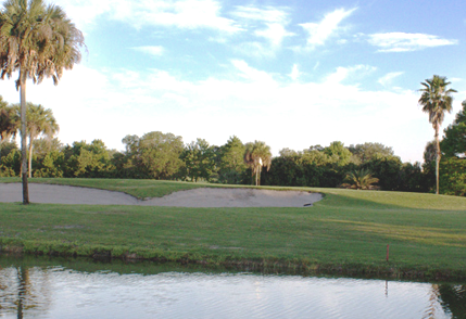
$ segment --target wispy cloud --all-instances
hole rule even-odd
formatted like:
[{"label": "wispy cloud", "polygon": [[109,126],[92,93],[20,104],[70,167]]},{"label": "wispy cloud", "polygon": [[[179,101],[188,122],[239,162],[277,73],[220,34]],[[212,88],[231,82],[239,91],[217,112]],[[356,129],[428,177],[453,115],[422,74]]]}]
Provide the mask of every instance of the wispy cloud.
[{"label": "wispy cloud", "polygon": [[379,48],[378,52],[402,52],[415,51],[435,47],[458,44],[458,40],[450,39],[444,39],[434,35],[418,33],[390,32],[392,33],[377,33],[369,36],[369,43]]},{"label": "wispy cloud", "polygon": [[269,7],[264,8],[264,9],[252,6],[238,6],[233,13],[234,16],[245,19],[250,20],[262,21],[270,23],[281,23],[287,20],[288,14],[283,10],[277,8]]},{"label": "wispy cloud", "polygon": [[380,78],[379,77],[378,83],[385,87],[391,85],[392,82],[395,78],[400,76],[404,74],[404,72],[390,72],[384,76]]},{"label": "wispy cloud", "polygon": [[239,71],[240,71],[240,76],[245,79],[250,81],[262,83],[270,83],[274,82],[273,77],[269,74],[266,72],[258,70],[248,65],[245,61],[241,60],[232,60],[232,63],[235,68]]},{"label": "wispy cloud", "polygon": [[142,46],[138,47],[135,47],[131,49],[138,51],[154,56],[162,56],[165,51],[165,49],[161,46]]},{"label": "wispy cloud", "polygon": [[268,45],[263,43],[257,42],[244,42],[234,46],[233,50],[238,53],[251,57],[259,59],[269,59],[275,57],[275,50]]},{"label": "wispy cloud", "polygon": [[203,28],[215,30],[222,32],[233,33],[240,31],[241,29],[234,21],[222,15],[222,6],[220,2],[215,0],[174,0],[170,1],[160,0],[152,0],[148,1],[140,0],[101,0],[97,1],[91,0],[57,0],[53,2],[63,7],[78,24],[89,26],[98,16],[105,15],[112,19],[124,22],[136,28],[140,28],[146,26],[157,26],[174,27],[182,29],[192,29]]},{"label": "wispy cloud", "polygon": [[286,31],[285,27],[283,25],[276,23],[267,23],[265,29],[257,30],[255,31],[255,35],[259,37],[263,37],[268,40],[269,40],[271,45],[274,47],[280,47],[284,38],[289,36],[293,36],[294,34],[290,32]]},{"label": "wispy cloud", "polygon": [[232,12],[232,15],[241,21],[244,25],[246,29],[251,29],[253,35],[264,38],[269,42],[273,49],[278,49],[286,37],[293,36],[295,35],[291,32],[287,31],[286,28],[289,23],[289,15],[287,11],[283,9],[271,7],[260,8],[253,6],[238,6],[235,11]]},{"label": "wispy cloud", "polygon": [[335,72],[328,75],[325,80],[326,83],[333,83],[337,84],[342,82],[348,79],[359,79],[364,77],[373,72],[377,69],[375,67],[367,65],[355,65],[357,66],[345,67],[338,67]]},{"label": "wispy cloud", "polygon": [[314,48],[325,44],[329,38],[335,34],[339,30],[341,22],[352,14],[356,9],[344,10],[346,9],[338,9],[336,10],[325,15],[325,16],[320,22],[316,23],[306,23],[299,25],[310,34],[307,41],[308,48]]}]

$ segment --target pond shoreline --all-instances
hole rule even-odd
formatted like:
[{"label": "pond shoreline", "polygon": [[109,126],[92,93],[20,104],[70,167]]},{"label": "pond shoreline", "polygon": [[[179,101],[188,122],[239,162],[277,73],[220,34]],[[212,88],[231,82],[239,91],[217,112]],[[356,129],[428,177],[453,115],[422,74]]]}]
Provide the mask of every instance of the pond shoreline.
[{"label": "pond shoreline", "polygon": [[111,248],[97,247],[92,245],[74,246],[49,243],[36,243],[15,241],[15,244],[5,244],[6,241],[0,238],[0,256],[14,257],[33,256],[88,258],[95,260],[119,260],[136,264],[142,262],[171,263],[178,264],[183,266],[194,265],[213,270],[220,268],[227,270],[291,275],[316,276],[320,275],[394,280],[404,280],[446,282],[464,282],[466,278],[466,269],[446,269],[423,267],[411,267],[389,263],[385,266],[362,264],[327,264],[311,263],[304,258],[284,259],[270,257],[266,258],[261,257],[248,259],[231,257],[227,258],[220,256],[197,256],[188,253],[180,256],[173,252],[150,257],[147,256],[147,251],[141,251],[139,255],[134,249],[130,252],[114,253],[122,248]]},{"label": "pond shoreline", "polygon": [[[296,273],[316,273],[354,276],[367,275],[399,279],[466,281],[466,198],[428,194],[308,188],[289,188],[310,193],[322,193],[324,198],[311,207],[160,207],[117,205],[86,205],[2,203],[0,211],[0,254],[15,253],[24,255],[73,256],[120,259],[130,261],[148,260],[184,264],[197,264],[211,268],[225,267],[242,271],[266,271]],[[118,191],[142,198],[163,196],[178,191],[206,186],[172,182],[143,181],[77,180],[59,180],[74,186],[93,186],[109,190]],[[387,244],[390,248],[389,263],[386,262]],[[268,190],[283,190],[279,187],[267,187]]]}]

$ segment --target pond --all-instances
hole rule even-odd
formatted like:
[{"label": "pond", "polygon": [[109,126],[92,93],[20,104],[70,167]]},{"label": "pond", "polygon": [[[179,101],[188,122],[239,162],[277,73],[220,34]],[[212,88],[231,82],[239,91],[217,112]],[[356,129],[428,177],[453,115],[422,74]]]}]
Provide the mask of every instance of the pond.
[{"label": "pond", "polygon": [[0,257],[0,318],[201,318],[397,318],[466,318],[466,285],[403,282],[366,279],[307,277],[292,275],[282,275],[224,272],[220,272],[146,263],[130,264],[118,263],[97,263],[90,261],[55,259],[50,260],[29,258],[15,259]]}]

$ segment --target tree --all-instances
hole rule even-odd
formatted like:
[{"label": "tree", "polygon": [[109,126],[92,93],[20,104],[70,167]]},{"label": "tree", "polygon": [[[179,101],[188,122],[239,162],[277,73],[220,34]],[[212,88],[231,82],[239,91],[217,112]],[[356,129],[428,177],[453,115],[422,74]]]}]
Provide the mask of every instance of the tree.
[{"label": "tree", "polygon": [[219,154],[219,181],[229,184],[235,184],[239,183],[241,178],[241,174],[246,168],[243,157],[245,152],[245,147],[239,138],[235,136],[229,138],[226,144],[220,147]]},{"label": "tree", "polygon": [[54,134],[60,129],[52,113],[51,109],[46,109],[41,105],[36,105],[31,103],[27,103],[27,107],[26,120],[27,124],[26,126],[26,130],[29,140],[29,155],[28,168],[29,178],[33,177],[32,176],[32,165],[34,142],[41,134],[49,140],[52,139]]},{"label": "tree", "polygon": [[400,174],[403,166],[402,162],[400,158],[396,156],[380,156],[378,155],[368,162],[362,165],[362,168],[369,169],[372,174],[379,179],[379,185],[381,189],[389,191],[395,191],[399,190],[400,184]]},{"label": "tree", "polygon": [[66,145],[63,151],[65,164],[65,170],[64,175],[67,177],[101,178],[114,177],[115,168],[111,162],[112,152],[107,149],[102,140],[93,140],[89,145],[86,141],[74,142],[72,146]]},{"label": "tree", "polygon": [[457,92],[456,90],[447,88],[450,84],[445,77],[441,77],[435,74],[432,79],[426,79],[425,82],[421,82],[422,87],[420,90],[422,94],[418,102],[423,108],[421,109],[429,115],[429,121],[432,125],[435,131],[435,139],[437,148],[436,167],[436,194],[439,194],[439,169],[441,154],[439,136],[439,130],[444,118],[444,111],[451,112],[453,99],[451,94]]},{"label": "tree", "polygon": [[81,58],[80,48],[84,45],[84,36],[66,16],[65,12],[60,7],[53,5],[46,6],[43,0],[7,0],[0,15],[0,52],[1,78],[10,77],[18,71],[18,77],[16,81],[16,89],[20,91],[21,117],[22,178],[23,182],[23,203],[28,205],[29,201],[27,178],[26,114],[26,79],[32,79],[33,83],[40,83],[45,78],[52,77],[54,84],[58,84],[64,70],[72,69],[75,63],[79,62]]},{"label": "tree", "polygon": [[442,194],[446,194],[466,196],[466,101],[462,102],[463,109],[457,114],[454,122],[448,128],[444,130],[445,135],[441,143],[442,150],[444,155],[440,164],[440,170],[441,174],[440,179],[440,190]]},{"label": "tree", "polygon": [[435,188],[435,165],[437,154],[437,149],[435,141],[431,141],[426,144],[425,150],[423,156],[424,160],[424,164],[422,165],[424,176],[425,174],[426,181],[427,186],[428,184],[428,189],[429,191]]},{"label": "tree", "polygon": [[202,179],[208,181],[211,179],[212,175],[216,173],[217,169],[216,164],[216,146],[210,146],[208,142],[204,139],[198,138],[197,140],[187,144],[183,152],[180,156],[180,159],[184,161],[185,166],[186,170],[185,176],[191,178],[191,181],[198,181],[198,179]]},{"label": "tree", "polygon": [[142,169],[142,175],[145,178],[160,179],[168,179],[173,177],[179,170],[183,163],[180,159],[180,156],[183,151],[183,144],[181,136],[176,136],[171,133],[162,134],[164,133],[157,131],[144,134],[140,139],[133,139],[138,142],[140,150],[139,157],[135,154],[135,161],[140,163],[140,169]]},{"label": "tree", "polygon": [[358,170],[355,170],[348,172],[345,178],[348,182],[349,183],[345,183],[341,186],[357,189],[367,190],[368,189],[374,184],[379,182],[379,178],[372,177],[372,173],[367,169],[362,169]]},{"label": "tree", "polygon": [[466,159],[462,159],[455,157],[443,157],[440,166],[440,170],[441,174],[440,179],[440,190],[442,194],[462,196],[466,196]]},{"label": "tree", "polygon": [[46,138],[41,138],[34,140],[33,145],[34,143],[33,149],[34,147],[34,153],[42,156],[46,156],[48,153],[53,152],[60,152],[62,151],[64,147],[62,142],[57,138],[50,139]]},{"label": "tree", "polygon": [[365,163],[370,160],[374,158],[374,156],[378,155],[387,156],[393,156],[394,152],[392,148],[384,145],[380,143],[373,143],[367,142],[363,144],[351,145],[348,148],[350,152],[361,160],[361,163]]},{"label": "tree", "polygon": [[262,167],[266,167],[268,171],[271,166],[272,159],[272,155],[269,147],[263,142],[257,140],[253,143],[246,143],[245,148],[244,160],[246,165],[250,167],[252,171],[252,175],[256,174],[256,186],[260,186],[260,178]]},{"label": "tree", "polygon": [[349,163],[351,158],[352,154],[344,145],[342,142],[336,141],[332,142],[329,146],[324,149],[324,153],[328,155],[330,157],[334,156],[338,156],[338,160],[337,161],[338,165],[343,166]]},{"label": "tree", "polygon": [[445,135],[441,143],[441,147],[446,157],[452,157],[454,156],[466,158],[466,99],[462,104],[463,108],[456,116],[455,121],[449,126],[444,131]]},{"label": "tree", "polygon": [[15,135],[17,131],[18,127],[18,118],[15,109],[11,107],[5,102],[0,95],[0,158],[1,156],[1,151],[3,144],[8,143]]}]

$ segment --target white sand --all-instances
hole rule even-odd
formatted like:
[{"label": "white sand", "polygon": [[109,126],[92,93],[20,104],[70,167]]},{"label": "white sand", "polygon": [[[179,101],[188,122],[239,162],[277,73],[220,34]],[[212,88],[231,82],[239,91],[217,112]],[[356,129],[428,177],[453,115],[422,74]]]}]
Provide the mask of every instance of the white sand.
[{"label": "white sand", "polygon": [[[75,204],[104,205],[130,205],[153,206],[196,207],[302,207],[307,204],[311,204],[322,199],[322,194],[294,191],[280,191],[249,189],[211,188],[201,188],[176,192],[161,198],[154,198],[143,201],[124,193],[89,188],[55,185],[29,183],[29,190],[30,201],[34,203]],[[0,183],[0,202],[22,202],[22,187],[20,183]]]}]

